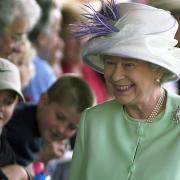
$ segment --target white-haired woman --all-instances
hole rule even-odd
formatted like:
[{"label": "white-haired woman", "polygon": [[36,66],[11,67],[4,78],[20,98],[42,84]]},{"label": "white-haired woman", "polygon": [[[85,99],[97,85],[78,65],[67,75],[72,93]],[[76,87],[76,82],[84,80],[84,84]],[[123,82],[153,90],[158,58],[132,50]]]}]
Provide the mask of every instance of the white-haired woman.
[{"label": "white-haired woman", "polygon": [[2,57],[10,60],[21,53],[21,41],[23,40],[25,35],[30,31],[31,31],[34,26],[37,22],[40,17],[41,13],[41,10],[39,6],[36,1],[37,0],[27,0],[29,1],[23,0],[1,0],[0,3],[0,57]]},{"label": "white-haired woman", "polygon": [[73,27],[76,37],[82,37],[88,35],[93,35],[87,42],[84,48],[83,53],[84,62],[96,70],[104,74],[107,85],[114,96],[114,99],[102,104],[88,109],[83,113],[80,124],[74,152],[69,180],[155,180],[180,180],[180,160],[179,156],[180,148],[180,143],[179,139],[180,135],[180,96],[171,94],[162,88],[161,83],[179,79],[180,75],[180,49],[173,47],[178,43],[174,38],[178,25],[176,21],[169,12],[146,5],[135,3],[122,3],[116,4],[113,0],[106,3],[102,1],[102,9],[100,13],[93,10],[93,14],[84,14],[90,21]]}]

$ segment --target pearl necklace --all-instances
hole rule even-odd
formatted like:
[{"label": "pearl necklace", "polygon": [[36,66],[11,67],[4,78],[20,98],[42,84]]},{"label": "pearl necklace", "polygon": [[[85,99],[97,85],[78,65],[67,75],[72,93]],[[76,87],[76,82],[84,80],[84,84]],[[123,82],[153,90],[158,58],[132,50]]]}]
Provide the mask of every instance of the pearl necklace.
[{"label": "pearl necklace", "polygon": [[161,109],[164,102],[165,96],[165,91],[163,90],[162,89],[161,94],[158,100],[156,105],[149,116],[145,119],[146,122],[151,123],[152,123],[153,119],[155,119],[155,118],[159,113]]},{"label": "pearl necklace", "polygon": [[[165,98],[165,92],[162,88],[161,93],[161,94],[154,108],[149,116],[145,119],[143,120],[148,123],[152,123],[153,122],[153,118],[154,120],[159,113],[162,108],[162,106],[164,102]],[[123,106],[124,112],[126,112],[127,115],[128,113],[126,111],[125,105],[124,108]]]}]

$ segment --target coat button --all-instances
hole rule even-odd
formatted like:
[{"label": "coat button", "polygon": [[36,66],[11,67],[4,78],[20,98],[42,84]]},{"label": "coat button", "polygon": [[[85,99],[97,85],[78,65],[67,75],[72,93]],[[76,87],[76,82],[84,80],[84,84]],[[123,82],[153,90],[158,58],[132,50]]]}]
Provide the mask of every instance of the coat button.
[{"label": "coat button", "polygon": [[137,131],[137,135],[141,137],[144,136],[144,131],[142,127],[138,127]]},{"label": "coat button", "polygon": [[132,174],[135,170],[135,165],[134,164],[129,167],[129,170]]}]

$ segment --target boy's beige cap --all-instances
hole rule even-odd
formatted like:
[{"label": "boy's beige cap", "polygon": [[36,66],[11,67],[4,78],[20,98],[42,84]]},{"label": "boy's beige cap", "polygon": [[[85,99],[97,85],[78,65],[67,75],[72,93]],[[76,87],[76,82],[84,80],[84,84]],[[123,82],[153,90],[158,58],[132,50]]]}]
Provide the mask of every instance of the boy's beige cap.
[{"label": "boy's beige cap", "polygon": [[17,67],[13,63],[9,62],[9,60],[1,58],[0,59],[0,90],[12,90],[16,92],[22,99],[24,102],[24,97],[21,91],[21,84],[19,71]]}]

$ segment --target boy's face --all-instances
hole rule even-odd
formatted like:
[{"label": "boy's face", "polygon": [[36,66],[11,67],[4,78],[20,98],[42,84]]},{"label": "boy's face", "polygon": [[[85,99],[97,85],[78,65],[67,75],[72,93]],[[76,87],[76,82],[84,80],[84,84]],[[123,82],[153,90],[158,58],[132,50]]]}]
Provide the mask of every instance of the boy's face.
[{"label": "boy's face", "polygon": [[48,104],[47,102],[43,101],[39,104],[38,109],[37,116],[39,129],[41,137],[45,140],[49,142],[63,140],[63,139],[67,139],[71,137],[75,134],[77,127],[77,125],[80,119],[80,113],[76,111],[76,110],[73,106],[69,106],[61,105],[57,103],[52,103]]},{"label": "boy's face", "polygon": [[10,119],[14,111],[16,105],[18,101],[18,96],[14,91],[8,90],[0,90],[0,128],[2,128]]}]

